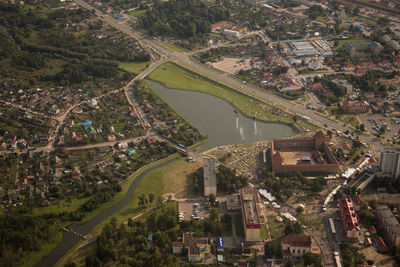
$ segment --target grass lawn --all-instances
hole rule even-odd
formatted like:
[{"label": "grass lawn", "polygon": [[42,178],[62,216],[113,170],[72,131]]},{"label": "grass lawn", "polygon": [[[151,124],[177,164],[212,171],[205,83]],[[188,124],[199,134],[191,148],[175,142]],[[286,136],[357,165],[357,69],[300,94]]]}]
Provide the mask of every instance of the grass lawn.
[{"label": "grass lawn", "polygon": [[269,217],[268,216],[268,221],[271,237],[271,238],[275,239],[276,238],[280,238],[284,236],[285,235],[284,232],[285,225],[282,221],[282,223],[275,221],[275,218]]},{"label": "grass lawn", "polygon": [[260,237],[263,239],[267,239],[268,237],[266,226],[263,224],[262,223],[260,230]]},{"label": "grass lawn", "polygon": [[[168,62],[155,69],[149,76],[149,79],[162,83],[167,87],[176,89],[202,92],[221,98],[231,104],[244,115],[250,118],[254,116],[256,118],[261,121],[270,122],[277,122],[289,125],[293,124],[292,116],[288,114],[276,115],[272,114],[272,111],[276,110],[276,108],[264,102],[246,95],[240,92],[196,74],[176,64]],[[312,124],[308,123],[303,123],[306,128],[312,130],[314,129]]]},{"label": "grass lawn", "polygon": [[182,158],[158,170],[162,173],[162,179],[164,186],[163,193],[171,193],[169,192],[177,193],[175,197],[182,198],[193,197],[193,184],[191,180],[189,180],[189,175],[194,172],[203,165],[202,162],[197,161],[190,163],[186,162],[186,158]]},{"label": "grass lawn", "polygon": [[151,65],[151,62],[149,61],[147,62],[133,62],[127,63],[129,62],[123,62],[119,64],[119,68],[132,73],[137,74],[141,73],[143,71],[149,66]]},{"label": "grass lawn", "polygon": [[357,119],[354,115],[339,115],[337,119],[342,122],[352,126],[355,127],[356,127],[360,124],[359,123]]},{"label": "grass lawn", "polygon": [[236,236],[239,237],[245,237],[243,222],[242,215],[241,213],[236,213],[235,216],[234,223],[235,221],[235,226]]},{"label": "grass lawn", "polygon": [[343,46],[347,43],[355,43],[367,41],[368,40],[362,39],[349,39],[347,40],[339,40],[338,42],[338,46],[335,48],[339,49],[343,48]]},{"label": "grass lawn", "polygon": [[135,17],[140,17],[144,15],[146,13],[147,9],[134,9],[136,10],[132,10],[126,13],[129,15]]}]

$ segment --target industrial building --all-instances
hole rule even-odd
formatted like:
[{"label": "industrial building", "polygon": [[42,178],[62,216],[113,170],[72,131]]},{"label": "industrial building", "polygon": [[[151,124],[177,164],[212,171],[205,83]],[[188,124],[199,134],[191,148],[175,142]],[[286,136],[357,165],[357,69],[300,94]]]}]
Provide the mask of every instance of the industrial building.
[{"label": "industrial building", "polygon": [[210,196],[212,193],[215,197],[217,195],[217,191],[216,172],[216,168],[215,164],[216,160],[213,158],[209,157],[205,157],[203,161],[204,177],[204,196]]},{"label": "industrial building", "polygon": [[391,245],[398,247],[400,246],[400,225],[398,221],[391,211],[388,206],[384,205],[379,205],[376,210],[377,214],[377,219],[380,225],[383,227],[387,241],[389,241]]},{"label": "industrial building", "polygon": [[339,206],[341,217],[344,234],[346,239],[352,241],[358,241],[360,237],[361,233],[360,227],[357,218],[353,204],[350,198],[343,198],[339,200]]},{"label": "industrial building", "polygon": [[345,49],[352,55],[356,54],[357,53],[371,53],[376,54],[380,53],[383,49],[383,46],[380,44],[376,42],[372,41],[373,42],[359,42],[349,43],[345,44]]},{"label": "industrial building", "polygon": [[261,225],[260,222],[260,210],[259,212],[260,198],[257,189],[250,187],[240,189],[241,211],[242,211],[243,223],[245,234],[245,241],[261,241],[260,232]]},{"label": "industrial building", "polygon": [[379,166],[382,172],[381,174],[385,176],[389,176],[393,178],[393,180],[397,179],[397,178],[400,174],[400,150],[385,150],[380,152]]},{"label": "industrial building", "polygon": [[310,42],[304,41],[300,41],[302,42],[291,42],[291,44],[293,48],[293,54],[298,57],[302,57],[309,56],[314,57],[312,56],[320,55],[319,51],[313,46],[312,46]]},{"label": "industrial building", "polygon": [[331,45],[325,40],[321,37],[316,37],[318,38],[311,38],[299,41],[289,41],[289,43],[293,51],[293,55],[296,57],[305,57],[326,56],[330,56],[334,53],[332,53]]}]

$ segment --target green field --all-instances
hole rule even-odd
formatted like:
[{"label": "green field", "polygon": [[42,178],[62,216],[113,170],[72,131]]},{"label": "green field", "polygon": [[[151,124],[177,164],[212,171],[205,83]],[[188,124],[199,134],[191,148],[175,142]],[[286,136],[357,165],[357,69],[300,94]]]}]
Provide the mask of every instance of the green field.
[{"label": "green field", "polygon": [[357,43],[366,41],[368,40],[362,39],[349,39],[347,40],[339,40],[338,42],[338,46],[335,48],[339,49],[343,48],[344,45],[348,43]]},{"label": "green field", "polygon": [[339,115],[341,116],[337,116],[337,119],[342,122],[352,126],[355,127],[357,127],[359,125],[359,121],[357,120],[356,116],[352,115]]},{"label": "green field", "polygon": [[[176,89],[202,92],[221,98],[231,104],[244,115],[251,118],[254,117],[260,121],[281,123],[289,125],[293,125],[292,115],[283,112],[283,114],[279,115],[271,114],[276,108],[264,102],[246,95],[209,79],[204,77],[201,77],[178,65],[170,62],[167,62],[156,69],[149,75],[149,79],[162,83],[167,87]],[[307,122],[298,119],[298,127],[300,128],[314,130],[315,126]]]},{"label": "green field", "polygon": [[135,17],[140,17],[144,15],[146,13],[147,9],[134,9],[136,10],[132,10],[126,13],[129,15]]},{"label": "green field", "polygon": [[260,237],[263,239],[267,239],[268,237],[268,235],[266,227],[264,224],[262,224],[260,230]]},{"label": "green field", "polygon": [[285,225],[284,223],[280,223],[275,220],[275,218],[269,217],[268,216],[268,221],[270,232],[271,238],[274,239],[283,237],[285,235],[284,232]]},{"label": "green field", "polygon": [[[188,175],[193,172],[203,164],[201,162],[187,163],[186,158],[182,158],[172,161],[178,157],[177,153],[165,159],[159,161],[148,165],[133,175],[131,179],[136,179],[141,173],[150,168],[167,161],[171,161],[170,163],[162,167],[147,174],[143,179],[135,191],[132,197],[127,205],[117,213],[112,216],[117,218],[118,222],[123,222],[136,215],[148,208],[156,206],[156,201],[158,197],[164,195],[162,194],[171,193],[176,194],[177,197],[188,197],[193,196],[191,193],[192,189],[192,185],[188,179]],[[144,207],[139,206],[138,199],[137,197],[143,194],[148,195],[146,194],[153,193],[154,195],[154,202]],[[92,233],[96,233],[100,232],[102,228],[110,219],[109,217],[93,229]]]},{"label": "green field", "polygon": [[128,62],[123,62],[119,64],[119,68],[132,73],[137,74],[138,74],[144,71],[147,67],[151,65],[151,62],[149,61],[147,62],[134,62],[126,63]]}]

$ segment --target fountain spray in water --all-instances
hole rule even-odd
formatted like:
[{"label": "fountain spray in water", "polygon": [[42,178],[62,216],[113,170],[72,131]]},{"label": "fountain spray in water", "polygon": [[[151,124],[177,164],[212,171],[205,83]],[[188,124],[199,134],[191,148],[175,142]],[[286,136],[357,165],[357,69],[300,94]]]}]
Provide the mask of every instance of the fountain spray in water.
[{"label": "fountain spray in water", "polygon": [[255,120],[254,123],[254,135],[257,135],[257,125]]},{"label": "fountain spray in water", "polygon": [[236,129],[240,128],[239,127],[238,115],[237,117],[236,115]]},{"label": "fountain spray in water", "polygon": [[246,139],[244,137],[243,129],[244,128],[240,127],[240,136],[242,140]]}]

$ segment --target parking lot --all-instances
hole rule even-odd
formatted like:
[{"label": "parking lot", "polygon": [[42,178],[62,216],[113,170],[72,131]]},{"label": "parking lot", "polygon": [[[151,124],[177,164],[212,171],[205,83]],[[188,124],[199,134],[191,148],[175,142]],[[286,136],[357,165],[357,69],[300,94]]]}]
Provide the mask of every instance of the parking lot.
[{"label": "parking lot", "polygon": [[382,141],[383,143],[387,143],[387,139],[392,140],[392,139],[396,133],[400,130],[400,125],[393,121],[393,118],[389,116],[385,118],[383,114],[362,114],[364,115],[359,115],[358,117],[362,122],[365,126],[365,130],[370,134],[375,135],[377,134],[379,129],[383,126],[387,129],[386,130],[384,134],[382,134],[383,139]]},{"label": "parking lot", "polygon": [[[184,220],[188,221],[194,219],[200,220],[209,218],[209,212],[208,207],[203,203],[205,202],[197,201],[187,200],[185,201],[180,201],[179,204],[179,214],[183,213],[184,215],[183,221]],[[197,202],[199,208],[194,208]],[[195,212],[196,209],[199,212]]]}]

